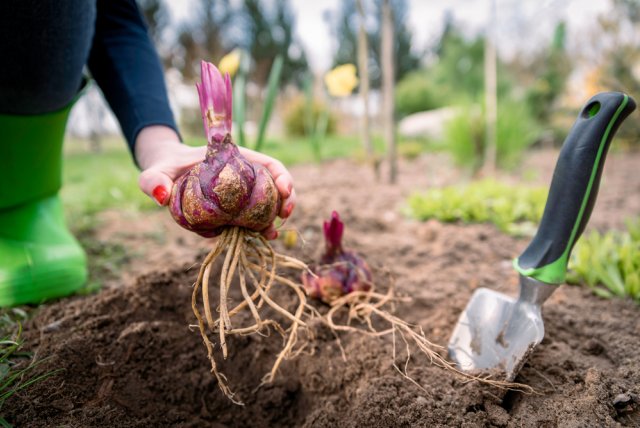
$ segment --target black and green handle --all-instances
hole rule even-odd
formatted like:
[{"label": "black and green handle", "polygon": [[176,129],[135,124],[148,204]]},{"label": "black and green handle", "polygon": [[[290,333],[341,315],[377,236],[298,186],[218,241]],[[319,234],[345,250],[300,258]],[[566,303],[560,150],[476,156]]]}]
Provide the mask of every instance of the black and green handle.
[{"label": "black and green handle", "polygon": [[531,243],[514,263],[515,269],[521,274],[549,284],[559,284],[565,281],[568,260],[574,245],[582,233],[589,219],[597,196],[602,170],[610,143],[619,126],[636,107],[634,100],[626,94],[615,92],[598,93],[590,99],[580,113],[563,145],[555,168],[547,202],[539,228]]}]

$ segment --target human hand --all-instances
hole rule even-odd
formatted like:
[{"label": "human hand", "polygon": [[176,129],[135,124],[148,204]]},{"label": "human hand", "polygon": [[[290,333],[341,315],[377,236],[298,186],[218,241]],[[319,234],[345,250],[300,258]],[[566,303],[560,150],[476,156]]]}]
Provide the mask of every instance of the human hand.
[{"label": "human hand", "polygon": [[[168,205],[173,182],[190,168],[204,159],[206,152],[206,146],[196,147],[190,147],[181,143],[178,136],[174,130],[165,126],[154,125],[145,128],[137,135],[135,153],[142,172],[139,178],[139,185],[142,191],[149,196],[160,206]],[[261,164],[271,173],[282,200],[279,216],[284,219],[290,216],[295,205],[296,197],[291,175],[280,161],[260,153],[244,148],[240,148],[240,152],[252,163]],[[278,234],[273,224],[262,234],[268,239],[275,239]]]},{"label": "human hand", "polygon": [[[243,147],[239,147],[240,153],[253,164],[259,164],[265,167],[270,173],[273,178],[280,195],[282,201],[280,211],[278,215],[283,219],[289,218],[296,204],[296,194],[293,185],[293,179],[291,175],[284,165],[276,159],[258,152]],[[277,239],[278,233],[273,224],[262,234],[268,239]]]}]

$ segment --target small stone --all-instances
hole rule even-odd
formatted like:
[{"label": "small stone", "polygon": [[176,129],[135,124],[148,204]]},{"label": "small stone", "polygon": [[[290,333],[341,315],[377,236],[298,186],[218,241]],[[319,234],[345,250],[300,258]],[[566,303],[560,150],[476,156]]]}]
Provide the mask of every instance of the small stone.
[{"label": "small stone", "polygon": [[59,331],[61,326],[63,322],[62,320],[57,320],[53,322],[49,324],[48,324],[42,328],[42,332],[45,333],[50,333],[54,332]]},{"label": "small stone", "polygon": [[74,405],[72,401],[64,399],[58,399],[58,400],[51,401],[50,406],[56,409],[60,410],[64,412],[69,412],[74,409]]},{"label": "small stone", "polygon": [[619,394],[614,398],[613,402],[613,406],[617,409],[622,409],[629,405],[634,403],[635,402],[634,397],[632,394],[628,393],[621,393],[623,394]]}]

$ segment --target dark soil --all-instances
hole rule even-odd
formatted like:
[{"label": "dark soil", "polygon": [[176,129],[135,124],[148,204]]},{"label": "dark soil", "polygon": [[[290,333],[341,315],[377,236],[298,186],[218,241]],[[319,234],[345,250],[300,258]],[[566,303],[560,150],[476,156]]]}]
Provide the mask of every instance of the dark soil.
[{"label": "dark soil", "polygon": [[[63,367],[64,371],[14,396],[5,404],[6,418],[19,427],[77,427],[242,426],[375,427],[416,426],[579,427],[640,426],[640,360],[637,353],[640,348],[639,307],[630,301],[602,300],[581,287],[561,286],[543,308],[546,336],[515,380],[533,386],[538,394],[508,393],[460,378],[430,364],[423,355],[414,352],[408,371],[422,389],[401,377],[393,367],[391,338],[377,339],[356,334],[340,335],[348,360],[343,361],[334,337],[324,326],[315,325],[317,336],[311,347],[315,352],[284,363],[274,383],[257,389],[262,376],[268,371],[282,343],[278,336],[231,338],[229,359],[220,365],[245,407],[236,406],[221,394],[211,373],[199,332],[187,328],[195,321],[190,307],[191,287],[198,270],[192,265],[203,256],[206,244],[170,228],[166,239],[149,257],[141,257],[105,290],[95,295],[68,299],[45,306],[25,328],[26,345],[40,357],[51,357],[38,368],[39,373]],[[412,302],[398,305],[395,312],[408,321],[420,325],[431,340],[445,346],[458,317],[474,289],[480,286],[515,295],[518,281],[509,263],[528,243],[504,235],[489,225],[444,225],[434,221],[419,223],[404,218],[398,211],[410,190],[448,183],[460,179],[441,158],[433,157],[404,165],[398,186],[375,185],[367,168],[343,160],[322,166],[293,169],[300,200],[295,216],[285,227],[297,229],[303,238],[295,249],[287,251],[279,240],[276,249],[310,261],[321,244],[321,221],[337,208],[346,223],[346,244],[366,257],[380,278],[387,278],[382,272],[391,271],[399,293],[412,296]],[[621,225],[617,218],[633,214],[640,190],[632,162],[622,159],[627,172],[606,170],[593,223],[601,228]],[[128,224],[131,242],[135,242],[136,225],[111,215],[103,230]],[[547,153],[547,162],[539,161],[543,183],[556,159]],[[622,198],[612,190],[625,186],[635,194]],[[139,223],[169,224],[153,215]],[[382,279],[381,290],[389,286],[388,281]]]}]

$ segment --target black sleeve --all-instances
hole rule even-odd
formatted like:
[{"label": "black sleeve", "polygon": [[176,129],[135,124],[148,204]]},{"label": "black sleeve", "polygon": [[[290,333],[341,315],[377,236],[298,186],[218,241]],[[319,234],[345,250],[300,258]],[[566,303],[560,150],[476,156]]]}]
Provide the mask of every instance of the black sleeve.
[{"label": "black sleeve", "polygon": [[169,103],[161,63],[147,31],[143,18],[134,0],[97,0],[97,12],[95,33],[88,63],[89,68],[94,78],[102,90],[109,104],[117,117],[132,154],[135,158],[135,139],[143,127],[151,125],[165,125],[178,131]]}]

